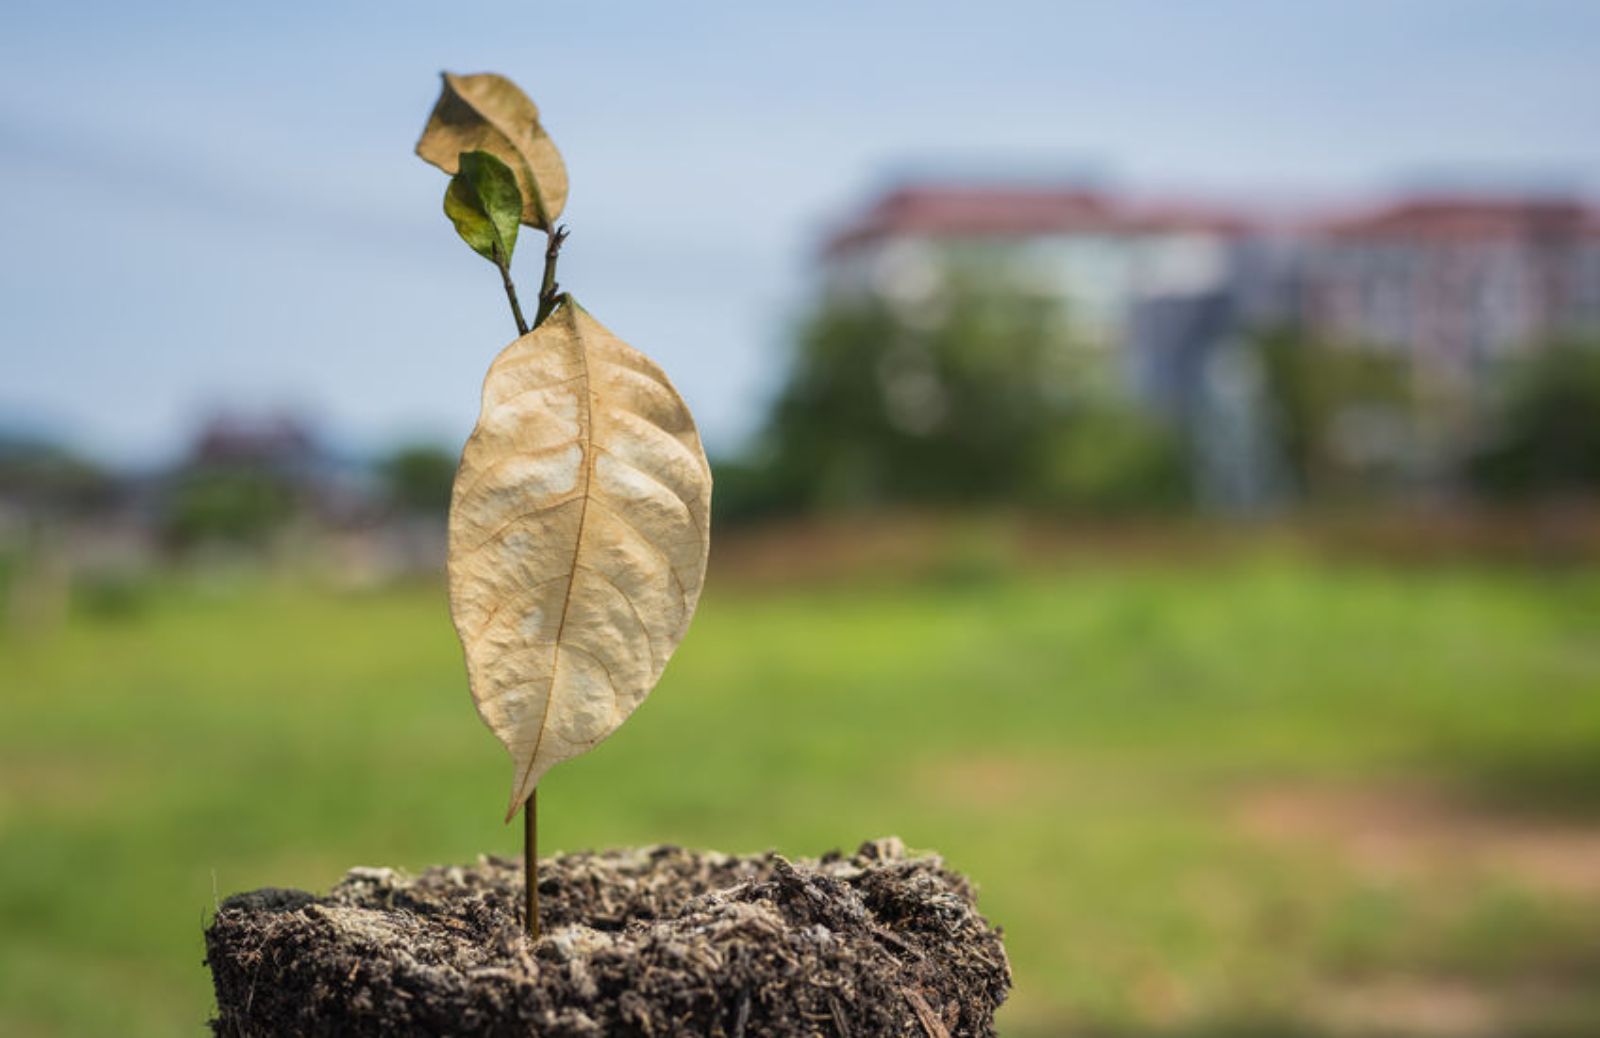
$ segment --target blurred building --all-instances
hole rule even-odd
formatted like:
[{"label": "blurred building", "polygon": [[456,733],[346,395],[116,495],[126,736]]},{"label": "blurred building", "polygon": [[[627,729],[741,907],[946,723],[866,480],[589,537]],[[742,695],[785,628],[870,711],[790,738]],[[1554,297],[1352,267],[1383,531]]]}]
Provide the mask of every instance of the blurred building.
[{"label": "blurred building", "polygon": [[1496,200],[1429,197],[1417,198],[1316,227],[1306,242],[1304,318],[1334,338],[1404,351],[1438,374],[1469,381],[1498,358],[1581,328],[1600,326],[1600,212],[1573,201],[1530,199]]},{"label": "blurred building", "polygon": [[1243,339],[1256,328],[1291,324],[1324,341],[1404,357],[1427,413],[1420,425],[1428,442],[1390,448],[1425,458],[1422,469],[1449,467],[1468,443],[1474,403],[1491,387],[1501,361],[1559,336],[1600,327],[1600,211],[1573,200],[1418,197],[1340,219],[1268,220],[1235,207],[1148,202],[1080,188],[927,185],[901,187],[880,197],[828,239],[822,261],[823,294],[835,302],[870,294],[913,323],[937,319],[940,296],[957,283],[1006,293],[1020,305],[1051,305],[1063,313],[1062,348],[1098,353],[1099,391],[1120,396],[1176,425],[1189,446],[1201,494],[1218,504],[1250,508],[1280,493],[1265,422],[1260,373]]},{"label": "blurred building", "polygon": [[1412,373],[1419,476],[1432,483],[1447,480],[1471,448],[1485,402],[1495,391],[1508,362],[1566,337],[1600,329],[1600,212],[1573,200],[1530,198],[1492,199],[1433,196],[1413,198],[1363,213],[1317,224],[1304,237],[1300,320],[1328,340],[1401,356]]},{"label": "blurred building", "polygon": [[901,188],[884,196],[831,238],[824,251],[823,289],[833,302],[868,295],[880,298],[913,325],[939,312],[940,297],[956,284],[1005,293],[1019,304],[1051,307],[1063,315],[1059,348],[1089,355],[1093,363],[1072,368],[1088,376],[1079,390],[1138,404],[1182,428],[1192,451],[1202,493],[1222,504],[1250,507],[1273,497],[1272,466],[1261,431],[1260,402],[1249,360],[1236,349],[1240,327],[1288,305],[1290,257],[1277,239],[1230,209],[1188,204],[1141,204],[1078,188],[921,186]]},{"label": "blurred building", "polygon": [[1126,343],[1137,303],[1150,299],[1214,295],[1234,287],[1258,236],[1234,212],[1196,207],[1128,205],[1103,193],[1079,189],[955,187],[907,187],[888,193],[830,239],[824,252],[824,283],[829,294],[872,293],[907,311],[937,306],[938,297],[956,278],[1066,306],[1079,342],[1106,348]]}]

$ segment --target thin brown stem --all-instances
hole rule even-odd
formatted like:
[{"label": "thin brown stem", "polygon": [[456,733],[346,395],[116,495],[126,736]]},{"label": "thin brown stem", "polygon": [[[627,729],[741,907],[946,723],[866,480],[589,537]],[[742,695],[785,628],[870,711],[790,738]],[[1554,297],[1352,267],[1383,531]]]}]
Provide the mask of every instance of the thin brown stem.
[{"label": "thin brown stem", "polygon": [[515,320],[519,335],[526,335],[529,329],[521,309],[514,284],[511,278],[509,270],[509,264],[501,254],[500,250],[497,246],[494,250],[494,261],[501,274],[504,288]]},{"label": "thin brown stem", "polygon": [[[537,941],[540,935],[539,906],[537,879],[537,792],[535,788],[524,805],[524,898],[525,928],[530,940]],[[561,247],[569,233],[563,225],[547,233],[547,244],[541,288],[534,326],[538,327],[554,310],[559,298],[559,288],[556,278],[556,268]],[[506,265],[497,263],[500,268],[510,302],[521,334],[527,334],[528,329],[524,321]]]},{"label": "thin brown stem", "polygon": [[561,248],[568,235],[567,229],[563,224],[548,232],[545,261],[538,308],[535,321],[535,327],[542,323],[556,307],[560,295],[558,283],[556,279],[556,270]]},{"label": "thin brown stem", "polygon": [[537,885],[537,789],[526,800],[524,811],[525,910],[525,928],[530,940],[537,941],[540,935],[538,890]]}]

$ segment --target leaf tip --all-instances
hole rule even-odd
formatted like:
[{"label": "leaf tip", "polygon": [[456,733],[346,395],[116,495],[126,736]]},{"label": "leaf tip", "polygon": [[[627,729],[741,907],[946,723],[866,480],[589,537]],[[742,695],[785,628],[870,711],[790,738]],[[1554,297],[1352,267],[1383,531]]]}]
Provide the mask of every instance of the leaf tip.
[{"label": "leaf tip", "polygon": [[525,769],[519,766],[518,771],[519,778],[514,785],[504,822],[508,825],[528,801],[537,787],[538,777],[530,766]]}]

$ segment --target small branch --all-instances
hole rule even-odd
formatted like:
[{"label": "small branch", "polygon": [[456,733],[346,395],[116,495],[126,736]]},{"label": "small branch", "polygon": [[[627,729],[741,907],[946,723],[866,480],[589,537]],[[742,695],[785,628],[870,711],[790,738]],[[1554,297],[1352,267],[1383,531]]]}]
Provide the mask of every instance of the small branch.
[{"label": "small branch", "polygon": [[501,274],[504,288],[512,311],[514,316],[519,335],[527,335],[529,328],[521,310],[515,287],[509,272],[509,265],[501,254],[500,250],[497,246],[494,250],[494,261]]},{"label": "small branch", "polygon": [[525,907],[525,928],[530,941],[537,941],[540,935],[539,904],[537,881],[537,789],[526,800],[524,811]]},{"label": "small branch", "polygon": [[542,323],[556,307],[559,296],[559,286],[556,279],[556,268],[561,248],[568,235],[567,228],[563,224],[548,233],[544,268],[538,308],[535,321],[535,327]]}]

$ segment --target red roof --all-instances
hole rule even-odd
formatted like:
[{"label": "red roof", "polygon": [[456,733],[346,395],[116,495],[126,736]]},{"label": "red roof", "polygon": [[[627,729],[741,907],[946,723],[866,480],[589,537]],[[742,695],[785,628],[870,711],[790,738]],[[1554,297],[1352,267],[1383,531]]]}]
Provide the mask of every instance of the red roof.
[{"label": "red roof", "polygon": [[1515,198],[1494,199],[1439,196],[1415,198],[1352,217],[1328,222],[1318,228],[1324,233],[1343,238],[1425,238],[1467,240],[1590,236],[1600,232],[1600,211],[1574,200]]},{"label": "red roof", "polygon": [[900,235],[940,237],[1002,237],[1081,233],[1116,233],[1127,234],[1185,231],[1239,234],[1249,225],[1239,214],[1213,207],[1179,204],[1136,207],[1086,189],[976,186],[915,186],[902,188],[885,195],[855,221],[830,238],[826,251],[832,255],[871,240]]}]

